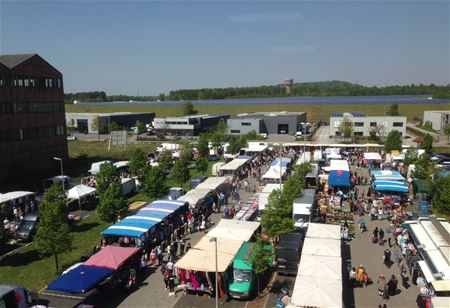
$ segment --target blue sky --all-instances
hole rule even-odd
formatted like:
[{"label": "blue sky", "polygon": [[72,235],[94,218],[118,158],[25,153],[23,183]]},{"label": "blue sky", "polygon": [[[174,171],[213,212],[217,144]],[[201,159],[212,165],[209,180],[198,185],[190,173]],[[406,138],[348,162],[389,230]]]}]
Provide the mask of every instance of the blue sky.
[{"label": "blue sky", "polygon": [[27,53],[37,52],[63,73],[66,92],[104,90],[109,94],[154,95],[176,89],[187,88],[246,86],[281,83],[284,78],[293,78],[297,82],[307,81],[342,80],[367,85],[379,85],[422,83],[449,84],[449,3],[445,1],[276,1],[47,1],[0,1],[0,54]]}]

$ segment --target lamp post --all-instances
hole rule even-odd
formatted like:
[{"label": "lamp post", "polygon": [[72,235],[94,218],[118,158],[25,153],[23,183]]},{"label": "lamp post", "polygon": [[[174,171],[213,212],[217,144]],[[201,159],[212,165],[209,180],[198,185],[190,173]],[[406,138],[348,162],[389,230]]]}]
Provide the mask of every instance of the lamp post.
[{"label": "lamp post", "polygon": [[215,307],[218,308],[218,293],[219,295],[218,286],[218,260],[217,237],[212,237],[209,241],[211,242],[215,242]]},{"label": "lamp post", "polygon": [[65,192],[64,184],[64,180],[63,165],[62,158],[54,157],[53,159],[60,162],[61,176],[62,186],[64,194]]}]

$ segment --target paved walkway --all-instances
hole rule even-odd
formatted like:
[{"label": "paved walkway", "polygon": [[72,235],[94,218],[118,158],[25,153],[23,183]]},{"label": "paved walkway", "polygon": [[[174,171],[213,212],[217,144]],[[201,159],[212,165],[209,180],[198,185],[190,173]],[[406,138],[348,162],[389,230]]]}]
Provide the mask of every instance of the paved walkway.
[{"label": "paved walkway", "polygon": [[[383,247],[377,244],[373,244],[371,240],[373,231],[375,227],[381,228],[385,231],[389,224],[388,220],[374,221],[370,221],[370,215],[366,214],[367,231],[362,233],[357,226],[358,219],[355,215],[355,239],[349,243],[348,259],[343,258],[343,268],[345,269],[347,260],[351,261],[352,265],[358,267],[361,263],[365,268],[369,277],[373,279],[373,284],[366,287],[347,290],[347,296],[354,294],[354,307],[376,307],[385,304],[389,307],[416,307],[415,300],[419,292],[418,288],[410,283],[410,287],[406,288],[402,286],[400,272],[396,264],[392,265],[389,269],[383,264],[383,253],[385,249],[390,248],[387,242]],[[378,275],[383,273],[388,280],[393,273],[399,282],[398,285],[399,293],[388,300],[384,300],[378,295],[377,286]],[[368,176],[368,170],[360,168],[357,173]],[[394,250],[399,248],[391,247],[391,259],[395,261]],[[366,193],[368,186],[359,186],[360,190]],[[346,302],[353,306],[351,298],[347,298]],[[390,234],[385,233],[386,240]]]}]

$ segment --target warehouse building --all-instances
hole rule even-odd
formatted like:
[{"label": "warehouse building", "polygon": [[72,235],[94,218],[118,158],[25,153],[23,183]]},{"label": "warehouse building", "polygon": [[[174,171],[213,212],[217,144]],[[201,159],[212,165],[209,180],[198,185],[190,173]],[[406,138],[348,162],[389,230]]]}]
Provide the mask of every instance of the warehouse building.
[{"label": "warehouse building", "polygon": [[406,136],[406,124],[407,118],[403,116],[365,116],[365,114],[360,112],[342,113],[344,112],[333,112],[330,118],[330,136],[341,136],[340,127],[345,118],[352,122],[353,134],[355,136],[360,136],[369,137],[372,130],[375,131],[382,137],[387,136],[392,130],[396,130],[400,132],[402,136]]},{"label": "warehouse building", "polygon": [[293,134],[299,130],[302,122],[306,122],[306,112],[289,112],[283,111],[281,112],[260,112],[239,114],[236,116],[232,117],[227,121],[228,131],[229,134],[245,134],[254,131],[258,134]]},{"label": "warehouse building", "polygon": [[80,133],[88,134],[108,133],[109,129],[113,124],[124,129],[128,129],[135,126],[137,121],[139,121],[145,126],[147,124],[151,124],[155,117],[155,113],[144,113],[122,112],[117,112],[113,113],[66,113],[66,123],[69,130],[74,130]]},{"label": "warehouse building", "polygon": [[443,131],[445,126],[450,124],[450,111],[446,110],[438,110],[434,111],[424,111],[423,123],[429,122],[432,124],[432,128],[437,131]]},{"label": "warehouse building", "polygon": [[204,132],[212,131],[217,128],[220,122],[225,122],[231,117],[228,115],[213,115],[206,114],[202,115],[194,115],[177,117],[155,118],[153,122],[153,126],[157,134],[185,136],[197,136],[199,133]]},{"label": "warehouse building", "polygon": [[0,180],[23,176],[24,172],[41,171],[57,166],[52,157],[67,158],[67,141],[65,132],[63,78],[61,73],[37,54],[19,54],[17,55],[0,55],[0,62]]}]

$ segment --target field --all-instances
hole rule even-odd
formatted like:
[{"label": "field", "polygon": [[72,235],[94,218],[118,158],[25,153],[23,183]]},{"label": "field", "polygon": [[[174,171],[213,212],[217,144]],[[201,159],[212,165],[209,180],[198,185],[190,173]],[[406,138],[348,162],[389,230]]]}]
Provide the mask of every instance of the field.
[{"label": "field", "polygon": [[[226,114],[235,115],[239,113],[260,111],[299,111],[306,112],[308,121],[312,122],[320,120],[328,122],[331,112],[344,112],[359,111],[363,112],[367,115],[385,115],[391,105],[294,105],[290,105],[243,105],[199,106],[194,106],[198,113],[221,114]],[[181,115],[182,111],[180,107],[170,106],[157,106],[153,107],[149,106],[131,106],[127,107],[121,106],[86,106],[66,105],[66,112],[117,112],[121,111],[138,112],[155,112],[157,117],[174,116]],[[450,104],[437,105],[431,104],[415,105],[399,105],[399,110],[400,114],[406,116],[410,122],[415,117],[422,119],[424,110],[450,110]]]}]

